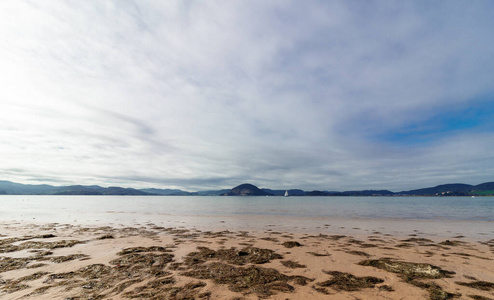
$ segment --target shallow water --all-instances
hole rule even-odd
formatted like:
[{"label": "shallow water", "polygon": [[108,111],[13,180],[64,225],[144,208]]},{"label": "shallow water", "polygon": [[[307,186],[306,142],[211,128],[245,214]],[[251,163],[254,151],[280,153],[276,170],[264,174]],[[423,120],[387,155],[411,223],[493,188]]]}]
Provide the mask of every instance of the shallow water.
[{"label": "shallow water", "polygon": [[119,224],[128,225],[143,224],[151,222],[158,225],[168,225],[190,227],[259,230],[265,229],[310,232],[327,232],[330,227],[333,232],[375,231],[405,234],[412,232],[425,232],[442,236],[461,235],[486,238],[494,236],[494,197],[298,197],[200,197],[178,196],[7,196],[0,196],[1,207],[0,220],[7,222],[50,222],[80,224]]}]

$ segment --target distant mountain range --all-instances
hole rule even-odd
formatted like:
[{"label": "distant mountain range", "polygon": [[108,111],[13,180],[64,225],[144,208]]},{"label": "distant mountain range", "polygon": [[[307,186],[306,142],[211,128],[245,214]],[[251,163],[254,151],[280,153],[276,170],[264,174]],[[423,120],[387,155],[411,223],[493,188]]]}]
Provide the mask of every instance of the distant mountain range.
[{"label": "distant mountain range", "polygon": [[[139,195],[184,196],[216,196],[220,195],[229,196],[283,196],[286,190],[261,189],[251,184],[245,183],[231,189],[213,190],[193,192],[189,192],[178,189],[162,189],[156,188],[140,189],[117,187],[103,187],[96,185],[87,186],[79,185],[66,186],[36,185],[21,184],[8,181],[0,181],[0,195],[111,195]],[[291,196],[494,196],[494,182],[487,182],[477,185],[471,185],[458,183],[439,185],[438,186],[398,192],[392,192],[388,190],[365,190],[345,191],[341,192],[335,191],[306,191],[299,189],[289,189],[287,193]]]}]

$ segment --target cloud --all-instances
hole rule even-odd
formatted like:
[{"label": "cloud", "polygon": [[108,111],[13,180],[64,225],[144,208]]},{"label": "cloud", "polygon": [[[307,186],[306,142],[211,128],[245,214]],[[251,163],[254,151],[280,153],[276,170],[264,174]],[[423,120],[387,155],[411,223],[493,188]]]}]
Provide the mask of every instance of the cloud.
[{"label": "cloud", "polygon": [[[5,160],[0,170],[5,178],[25,182],[39,178],[53,178],[50,183],[69,182],[86,184],[177,187],[191,190],[228,187],[247,181],[266,187],[320,189],[388,188],[398,190],[451,181],[491,181],[493,161],[488,154],[493,131],[491,106],[494,59],[490,52],[494,45],[491,2],[466,3],[459,1],[436,3],[414,1],[405,3],[332,1],[288,2],[283,1],[185,2],[86,1],[81,3],[58,1],[43,3],[24,1],[6,1],[0,4],[5,16],[0,22],[0,59],[3,66],[0,79],[6,85],[0,92],[4,112],[1,117],[0,137],[7,142],[0,146],[0,154]],[[14,176],[8,169],[24,170]]]}]

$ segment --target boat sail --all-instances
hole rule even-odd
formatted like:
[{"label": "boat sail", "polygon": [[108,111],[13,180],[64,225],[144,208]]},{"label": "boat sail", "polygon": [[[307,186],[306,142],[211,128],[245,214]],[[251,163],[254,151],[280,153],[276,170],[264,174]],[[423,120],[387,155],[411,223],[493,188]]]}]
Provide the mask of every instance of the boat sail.
[{"label": "boat sail", "polygon": [[286,189],[284,196],[285,197],[289,197],[288,191]]}]

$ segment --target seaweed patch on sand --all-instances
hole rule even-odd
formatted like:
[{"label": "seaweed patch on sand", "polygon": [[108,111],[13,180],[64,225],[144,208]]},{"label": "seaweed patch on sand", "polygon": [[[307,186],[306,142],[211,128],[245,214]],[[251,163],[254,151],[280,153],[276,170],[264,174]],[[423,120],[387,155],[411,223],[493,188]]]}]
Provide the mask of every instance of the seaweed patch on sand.
[{"label": "seaweed patch on sand", "polygon": [[192,265],[202,263],[208,260],[215,260],[213,259],[224,261],[236,265],[244,265],[248,263],[257,264],[261,264],[266,263],[273,259],[283,259],[282,255],[276,253],[272,250],[253,247],[246,247],[239,250],[235,248],[214,250],[204,247],[196,247],[200,251],[189,253],[185,258],[185,264]]},{"label": "seaweed patch on sand", "polygon": [[494,300],[493,298],[491,298],[479,295],[468,295],[468,297],[472,298],[470,299],[479,300]]},{"label": "seaweed patch on sand", "polygon": [[[81,268],[72,272],[52,274],[46,279],[45,283],[52,283],[49,287],[54,287],[61,286],[68,290],[75,290],[73,297],[99,299],[119,294],[132,285],[162,277],[168,276],[172,273],[165,271],[167,264],[173,261],[173,254],[167,253],[170,251],[163,247],[137,247],[124,249],[117,254],[119,257],[109,262],[111,266],[103,264],[92,264]],[[127,295],[139,294],[139,292],[129,290]],[[37,292],[38,294],[46,291],[48,289],[45,285],[45,289]]]},{"label": "seaweed patch on sand", "polygon": [[280,261],[283,266],[294,269],[299,268],[305,268],[308,266],[289,260],[285,260],[287,261]]},{"label": "seaweed patch on sand", "polygon": [[308,253],[308,254],[318,257],[324,257],[331,256],[331,254],[327,253],[321,253],[310,251],[306,253]]},{"label": "seaweed patch on sand", "polygon": [[[405,297],[438,300],[458,297],[461,291],[465,298],[486,300],[492,297],[491,283],[494,276],[494,261],[490,256],[494,241],[438,244],[424,237],[397,237],[384,234],[351,236],[307,233],[263,232],[202,231],[178,227],[161,227],[150,223],[145,227],[86,227],[67,225],[38,226],[20,224],[1,228],[0,247],[0,297],[11,299],[135,299],[252,299],[272,297],[278,299],[311,299],[330,295],[334,298],[380,299],[385,298],[400,299]],[[406,242],[407,247],[382,247]],[[294,242],[286,245],[295,247],[288,249],[282,244],[287,241]],[[414,263],[420,259],[426,259],[426,263]]]},{"label": "seaweed patch on sand", "polygon": [[370,257],[371,255],[365,252],[356,250],[349,250],[344,252],[346,253],[359,256]]},{"label": "seaweed patch on sand", "polygon": [[[41,238],[47,238],[43,236],[25,236],[27,237],[15,238],[11,238],[0,240],[0,253],[6,253],[15,252],[27,249],[53,249],[71,247],[77,244],[85,243],[85,241],[73,240],[63,240],[51,242],[37,241],[27,241],[26,240]],[[54,237],[53,235],[48,235],[47,234],[48,238]],[[26,242],[15,244],[21,241],[26,241]]]},{"label": "seaweed patch on sand", "polygon": [[207,284],[203,282],[193,282],[186,284],[183,286],[175,286],[175,279],[172,277],[165,277],[165,278],[149,281],[146,285],[137,287],[132,291],[122,294],[126,297],[131,298],[150,299],[154,300],[165,299],[209,299],[210,292],[200,292],[200,289]]},{"label": "seaweed patch on sand", "polygon": [[410,278],[416,279],[421,278],[430,279],[447,278],[451,278],[455,272],[444,270],[438,267],[425,263],[419,263],[399,261],[390,259],[378,259],[376,260],[366,260],[359,262],[359,265],[366,266],[370,266],[384,270],[390,272],[395,273],[406,276]]},{"label": "seaweed patch on sand", "polygon": [[376,260],[369,260],[361,261],[358,265],[375,267],[389,272],[396,273],[407,283],[429,291],[429,300],[443,300],[455,298],[461,296],[461,294],[455,294],[444,291],[440,286],[435,283],[422,281],[421,279],[430,279],[451,278],[455,272],[444,270],[436,266],[430,264],[399,261],[388,259],[380,259]]},{"label": "seaweed patch on sand", "polygon": [[289,248],[299,247],[303,246],[303,245],[296,241],[287,241],[282,244],[284,247]]},{"label": "seaweed patch on sand", "polygon": [[29,287],[31,287],[23,282],[36,280],[50,273],[44,272],[38,272],[33,274],[19,278],[15,280],[1,280],[0,283],[0,290],[1,294],[6,294],[29,288]]},{"label": "seaweed patch on sand", "polygon": [[191,277],[198,279],[209,279],[218,284],[226,284],[231,291],[247,294],[254,293],[261,298],[266,298],[276,293],[276,291],[287,292],[292,292],[295,288],[288,282],[294,282],[301,285],[306,285],[311,279],[300,276],[288,276],[283,274],[272,268],[264,268],[255,266],[241,267],[237,267],[219,262],[208,263],[197,265],[191,270],[183,272],[180,275]]},{"label": "seaweed patch on sand", "polygon": [[472,288],[485,291],[489,291],[494,290],[494,283],[492,282],[482,281],[462,282],[457,281],[456,284],[469,287]]},{"label": "seaweed patch on sand", "polygon": [[424,282],[416,280],[410,280],[406,282],[410,284],[411,284],[423,289],[427,290],[429,294],[429,300],[446,300],[461,297],[461,294],[457,293],[450,293],[446,291],[443,290],[440,286],[435,283],[429,282]]},{"label": "seaweed patch on sand", "polygon": [[[368,276],[362,277],[358,277],[349,273],[342,272],[336,271],[323,271],[324,273],[332,276],[332,278],[323,282],[315,283],[320,288],[316,291],[322,292],[322,288],[329,287],[337,291],[358,291],[365,288],[374,288],[376,284],[383,283],[384,280],[376,277]],[[328,294],[330,293],[326,291]]]},{"label": "seaweed patch on sand", "polygon": [[[237,267],[248,264],[262,264],[267,263],[274,259],[284,258],[272,250],[252,247],[248,247],[238,250],[234,248],[228,249],[220,249],[216,251],[203,247],[198,247],[199,252],[190,252],[184,259],[185,264],[190,266],[192,269],[180,273],[180,275],[199,279],[209,279],[218,284],[226,284],[231,291],[238,292],[245,294],[255,293],[258,297],[263,298],[268,297],[276,293],[276,291],[291,292],[295,289],[289,282],[293,282],[300,285],[306,285],[311,279],[301,276],[288,276],[283,274],[272,268],[266,268],[250,265],[246,267]],[[229,264],[238,265],[233,266]]]}]

